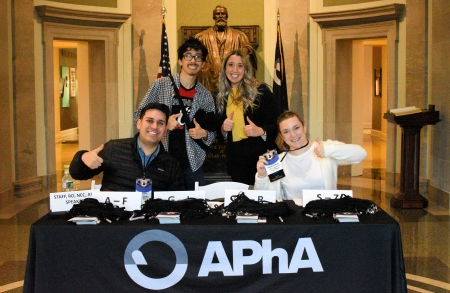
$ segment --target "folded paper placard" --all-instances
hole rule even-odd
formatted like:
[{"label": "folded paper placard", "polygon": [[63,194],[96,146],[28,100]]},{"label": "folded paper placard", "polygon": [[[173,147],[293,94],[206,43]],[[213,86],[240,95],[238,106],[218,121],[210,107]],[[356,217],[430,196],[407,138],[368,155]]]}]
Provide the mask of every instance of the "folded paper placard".
[{"label": "folded paper placard", "polygon": [[303,208],[309,202],[313,200],[324,199],[324,200],[329,199],[335,199],[339,198],[343,195],[353,197],[353,193],[352,190],[305,190],[307,189],[303,190],[303,198],[302,202]]}]

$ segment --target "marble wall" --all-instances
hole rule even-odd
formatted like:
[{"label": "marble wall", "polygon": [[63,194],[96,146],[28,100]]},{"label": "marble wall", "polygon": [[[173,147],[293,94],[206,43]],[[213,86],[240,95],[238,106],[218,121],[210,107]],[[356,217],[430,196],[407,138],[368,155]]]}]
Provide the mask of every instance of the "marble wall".
[{"label": "marble wall", "polygon": [[12,157],[13,139],[14,134],[11,121],[12,117],[12,90],[10,86],[11,78],[10,73],[12,69],[11,64],[11,51],[10,47],[11,37],[10,33],[11,27],[11,16],[10,5],[0,5],[0,13],[3,17],[0,18],[0,45],[0,72],[0,103],[2,106],[2,115],[0,115],[0,148],[2,151],[2,157],[0,165],[0,209],[3,206],[8,204],[8,199],[12,200],[12,181],[14,177],[14,161]]},{"label": "marble wall", "polygon": [[290,109],[296,112],[303,117],[305,121],[309,122],[308,111],[309,106],[308,85],[309,58],[308,45],[309,33],[308,35],[309,21],[308,0],[285,0],[279,2],[280,22],[285,60],[289,105]]},{"label": "marble wall", "polygon": [[[135,110],[147,91],[150,84],[157,76],[158,68],[160,57],[160,47],[162,20],[161,11],[162,6],[161,1],[155,0],[134,0],[132,8],[133,32],[133,68],[134,78],[133,82],[134,94],[133,103]],[[171,65],[176,64],[176,60],[171,60]],[[175,46],[175,44],[169,44],[169,46]]]},{"label": "marble wall", "polygon": [[431,166],[430,181],[430,193],[434,194],[437,200],[447,207],[450,207],[449,204],[448,194],[450,190],[450,125],[447,118],[450,117],[450,84],[449,80],[450,72],[450,23],[448,20],[450,16],[450,6],[447,0],[433,0],[430,7],[431,11],[430,23],[432,28],[429,37],[431,43],[429,56],[430,60],[430,81],[429,85],[430,89],[430,102],[435,104],[436,110],[440,112],[440,117],[441,121],[432,128],[430,136],[432,143],[431,157],[428,162]]}]

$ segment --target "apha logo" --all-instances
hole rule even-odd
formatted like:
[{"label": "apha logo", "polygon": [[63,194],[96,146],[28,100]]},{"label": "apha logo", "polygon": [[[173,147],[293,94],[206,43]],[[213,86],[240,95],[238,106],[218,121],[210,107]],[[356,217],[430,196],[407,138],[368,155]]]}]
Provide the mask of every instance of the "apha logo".
[{"label": "apha logo", "polygon": [[[184,246],[179,239],[172,234],[161,230],[149,230],[139,234],[132,239],[125,250],[124,261],[126,270],[131,279],[139,285],[145,288],[155,290],[160,290],[168,288],[179,282],[183,277],[187,269],[187,252]],[[139,249],[145,244],[152,241],[159,241],[168,244],[176,255],[176,264],[174,269],[171,274],[163,278],[151,278],[145,275],[139,270],[138,265],[148,265],[143,255]]]},{"label": "apha logo", "polygon": [[[279,269],[278,273],[282,274],[291,273],[297,273],[298,269],[306,268],[310,268],[315,272],[323,272],[323,268],[320,261],[311,238],[306,238],[299,238],[290,262],[289,264],[288,255],[285,249],[279,248],[272,249],[272,244],[270,239],[263,239],[261,245],[258,241],[248,240],[233,241],[232,246],[232,259],[233,266],[232,266],[220,241],[210,241],[206,249],[201,266],[199,270],[198,277],[207,277],[210,272],[222,272],[224,276],[240,276],[244,275],[244,265],[252,265],[257,263],[262,260],[262,274],[272,274],[272,258],[278,257]],[[188,266],[188,257],[186,249],[180,240],[172,234],[161,230],[149,230],[139,234],[132,239],[126,248],[124,257],[125,269],[132,280],[142,287],[153,290],[160,290],[168,288],[176,284],[183,278]],[[174,270],[166,277],[157,279],[146,276],[139,270],[138,265],[148,265],[143,255],[139,249],[145,244],[152,241],[159,241],[165,243],[174,251],[176,258],[176,264]],[[252,250],[252,255],[244,255],[244,250]],[[301,259],[305,251],[307,258]],[[218,262],[213,262],[215,256]]]}]

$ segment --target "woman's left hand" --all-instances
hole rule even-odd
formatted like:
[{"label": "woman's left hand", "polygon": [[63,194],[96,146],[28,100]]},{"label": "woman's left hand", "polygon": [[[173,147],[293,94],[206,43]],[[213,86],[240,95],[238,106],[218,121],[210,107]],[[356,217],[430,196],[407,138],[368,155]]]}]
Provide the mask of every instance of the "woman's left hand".
[{"label": "woman's left hand", "polygon": [[264,134],[264,130],[260,127],[253,123],[247,115],[247,122],[250,124],[246,125],[245,124],[244,130],[245,134],[249,137],[256,137],[261,136]]},{"label": "woman's left hand", "polygon": [[321,158],[325,157],[325,153],[323,141],[321,141],[318,139],[316,139],[317,146],[315,147],[314,151],[317,156]]}]

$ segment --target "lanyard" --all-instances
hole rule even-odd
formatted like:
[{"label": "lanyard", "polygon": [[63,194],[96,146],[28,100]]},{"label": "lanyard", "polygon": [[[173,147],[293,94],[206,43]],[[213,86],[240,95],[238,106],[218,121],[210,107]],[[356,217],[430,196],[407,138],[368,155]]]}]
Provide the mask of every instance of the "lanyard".
[{"label": "lanyard", "polygon": [[143,170],[143,179],[145,179],[145,173],[152,160],[154,156],[158,150],[158,147],[150,156],[148,161],[146,163],[146,157],[147,157],[144,152]]},{"label": "lanyard", "polygon": [[309,141],[309,140],[306,141],[308,142],[304,145],[300,147],[293,150],[291,150],[287,149],[286,151],[286,155],[282,158],[280,162],[282,162],[287,155],[288,152],[290,151],[294,151],[305,148],[307,145],[308,147]]}]

